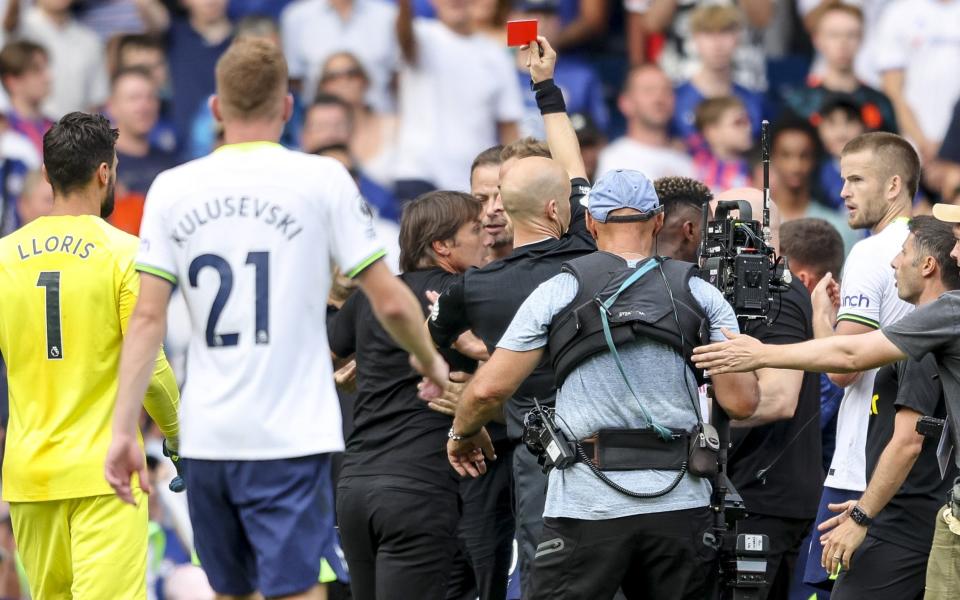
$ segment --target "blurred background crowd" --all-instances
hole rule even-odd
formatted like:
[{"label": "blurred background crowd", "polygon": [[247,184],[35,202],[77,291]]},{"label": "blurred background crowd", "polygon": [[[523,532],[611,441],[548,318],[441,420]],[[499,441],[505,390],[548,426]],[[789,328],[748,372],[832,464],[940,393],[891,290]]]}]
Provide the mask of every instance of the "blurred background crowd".
[{"label": "blurred background crowd", "polygon": [[[288,61],[295,109],[282,143],[343,161],[377,214],[380,229],[395,240],[402,202],[431,189],[470,190],[470,165],[481,150],[527,136],[543,138],[543,125],[525,68],[525,51],[506,46],[505,22],[532,18],[560,55],[555,77],[577,130],[591,180],[614,168],[637,169],[652,179],[670,175],[692,176],[716,191],[761,184],[758,140],[762,118],[772,121],[771,188],[784,221],[817,216],[835,225],[848,249],[865,234],[847,227],[839,166],[839,153],[848,140],[866,131],[883,130],[907,136],[922,156],[924,174],[915,213],[937,201],[960,202],[960,0],[87,0],[0,0],[0,236],[48,212],[53,193],[40,172],[43,133],[63,114],[77,110],[104,112],[119,130],[116,209],[110,221],[136,235],[147,191],[158,172],[210,152],[223,140],[207,103],[214,90],[214,63],[234,39],[247,35],[268,39],[281,46]],[[176,549],[175,521],[156,509],[154,573],[162,576],[190,558]],[[0,529],[0,581],[17,579],[8,524]],[[191,591],[192,570],[168,580]],[[169,589],[167,598],[193,598],[192,592]]]}]

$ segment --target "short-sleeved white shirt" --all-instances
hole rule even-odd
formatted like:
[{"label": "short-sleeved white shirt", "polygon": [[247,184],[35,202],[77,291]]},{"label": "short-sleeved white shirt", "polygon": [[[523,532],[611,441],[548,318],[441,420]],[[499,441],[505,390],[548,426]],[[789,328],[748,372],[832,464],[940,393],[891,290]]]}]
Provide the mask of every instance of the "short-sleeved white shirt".
[{"label": "short-sleeved white shirt", "polygon": [[[893,324],[914,310],[914,306],[898,298],[891,261],[900,252],[909,232],[906,220],[897,220],[884,228],[881,232],[855,244],[845,262],[841,284],[841,307],[838,313],[838,320],[845,320],[877,328]],[[864,372],[858,381],[846,388],[838,413],[835,452],[824,485],[834,488],[862,492],[866,486],[865,446],[870,413],[872,408],[873,386],[877,369]]]},{"label": "short-sleeved white shirt", "polygon": [[672,148],[650,146],[624,136],[615,141],[602,150],[599,156],[597,171],[598,177],[610,171],[618,169],[630,169],[642,172],[651,180],[667,176],[676,176],[693,177],[695,173],[693,162],[688,154]]},{"label": "short-sleeved white shirt", "polygon": [[222,460],[256,460],[286,458],[342,450],[341,415],[334,385],[325,323],[332,264],[352,277],[384,255],[374,231],[370,212],[346,170],[335,160],[292,151],[268,142],[227,145],[210,155],[159,174],[148,192],[141,229],[141,248],[137,261],[139,270],[174,282],[185,299],[191,325],[181,409],[181,454],[191,458]]},{"label": "short-sleeved white shirt", "polygon": [[346,51],[357,57],[371,80],[367,100],[377,111],[392,111],[394,104],[390,89],[391,79],[397,67],[398,47],[395,36],[397,9],[393,4],[379,0],[355,0],[349,17],[344,21],[328,0],[302,0],[289,5],[281,14],[280,21],[284,51],[291,77],[302,81],[302,99],[307,105],[313,101],[325,61],[335,52]]},{"label": "short-sleeved white shirt", "polygon": [[904,90],[906,101],[912,109],[925,136],[935,142],[942,141],[948,128],[954,106],[960,96],[960,26],[960,0],[897,0],[886,7],[880,22],[874,61],[880,71],[903,69],[905,75]]},{"label": "short-sleeved white shirt", "polygon": [[506,50],[482,34],[460,35],[436,20],[415,18],[414,25],[418,62],[414,65],[404,64],[400,77],[400,110],[397,179],[417,179],[429,181],[439,189],[469,191],[470,165],[478,153],[498,143],[498,123],[519,122],[525,113],[514,64]]},{"label": "short-sleeved white shirt", "polygon": [[32,7],[24,16],[21,32],[23,37],[42,45],[49,54],[52,83],[51,95],[44,104],[44,113],[58,119],[65,114],[74,111],[86,111],[105,102],[109,93],[106,66],[106,59],[103,44],[95,32],[73,19],[60,26],[54,23],[38,7]]}]

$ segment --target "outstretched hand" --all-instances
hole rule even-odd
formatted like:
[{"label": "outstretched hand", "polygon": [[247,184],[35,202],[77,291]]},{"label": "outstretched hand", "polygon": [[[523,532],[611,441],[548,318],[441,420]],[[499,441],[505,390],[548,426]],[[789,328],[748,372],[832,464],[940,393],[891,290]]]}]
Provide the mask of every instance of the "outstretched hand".
[{"label": "outstretched hand", "polygon": [[764,345],[754,338],[744,334],[734,333],[723,327],[722,332],[728,341],[706,345],[694,349],[693,360],[697,368],[704,369],[711,375],[736,372],[749,372],[761,368],[760,359]]}]

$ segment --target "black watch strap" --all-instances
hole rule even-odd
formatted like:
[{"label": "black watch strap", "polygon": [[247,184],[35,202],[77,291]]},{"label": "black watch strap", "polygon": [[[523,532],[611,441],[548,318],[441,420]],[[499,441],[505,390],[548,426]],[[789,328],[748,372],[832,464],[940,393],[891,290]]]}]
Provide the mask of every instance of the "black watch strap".
[{"label": "black watch strap", "polygon": [[850,514],[850,518],[857,524],[861,526],[868,527],[873,523],[873,519],[858,505],[853,508]]}]

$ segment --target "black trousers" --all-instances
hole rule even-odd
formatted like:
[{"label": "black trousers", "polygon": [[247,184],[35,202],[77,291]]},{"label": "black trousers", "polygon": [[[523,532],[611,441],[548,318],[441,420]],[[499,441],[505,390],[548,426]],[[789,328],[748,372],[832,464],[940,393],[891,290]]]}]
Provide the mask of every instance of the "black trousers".
[{"label": "black trousers", "polygon": [[462,503],[462,514],[459,525],[459,551],[455,557],[447,596],[448,600],[503,600],[506,596],[508,576],[512,558],[515,523],[513,511],[513,476],[512,469],[513,445],[509,442],[496,445],[497,461],[487,462],[488,472],[479,478],[466,478],[460,482],[460,495]]},{"label": "black trousers", "polygon": [[542,471],[535,456],[521,443],[515,447],[513,458],[513,468],[516,526],[516,535],[521,592],[524,599],[530,598],[530,592],[534,559],[543,529],[543,516],[548,478]]},{"label": "black trousers", "polygon": [[806,552],[806,548],[801,548],[802,543],[811,529],[814,519],[796,519],[756,514],[750,514],[747,518],[740,521],[737,526],[737,533],[764,534],[768,536],[770,550],[767,561],[767,588],[759,590],[758,600],[785,600],[789,598],[791,583],[800,551]]},{"label": "black trousers", "polygon": [[452,560],[457,547],[456,532],[459,519],[459,498],[456,491],[430,487],[419,481],[399,476],[356,477],[342,476],[338,484],[337,511],[342,546],[350,572],[353,600],[441,600],[445,598]]},{"label": "black trousers", "polygon": [[712,515],[708,507],[595,521],[545,518],[541,540],[535,557],[531,596],[534,600],[610,600],[620,586],[626,599],[702,600],[707,597],[716,558],[716,551],[704,544],[703,535],[712,527]]},{"label": "black trousers", "polygon": [[924,595],[928,554],[875,538],[868,534],[861,545],[853,555],[849,571],[842,570],[835,583],[831,595],[831,600],[857,600],[863,598],[874,600],[920,600]]}]

